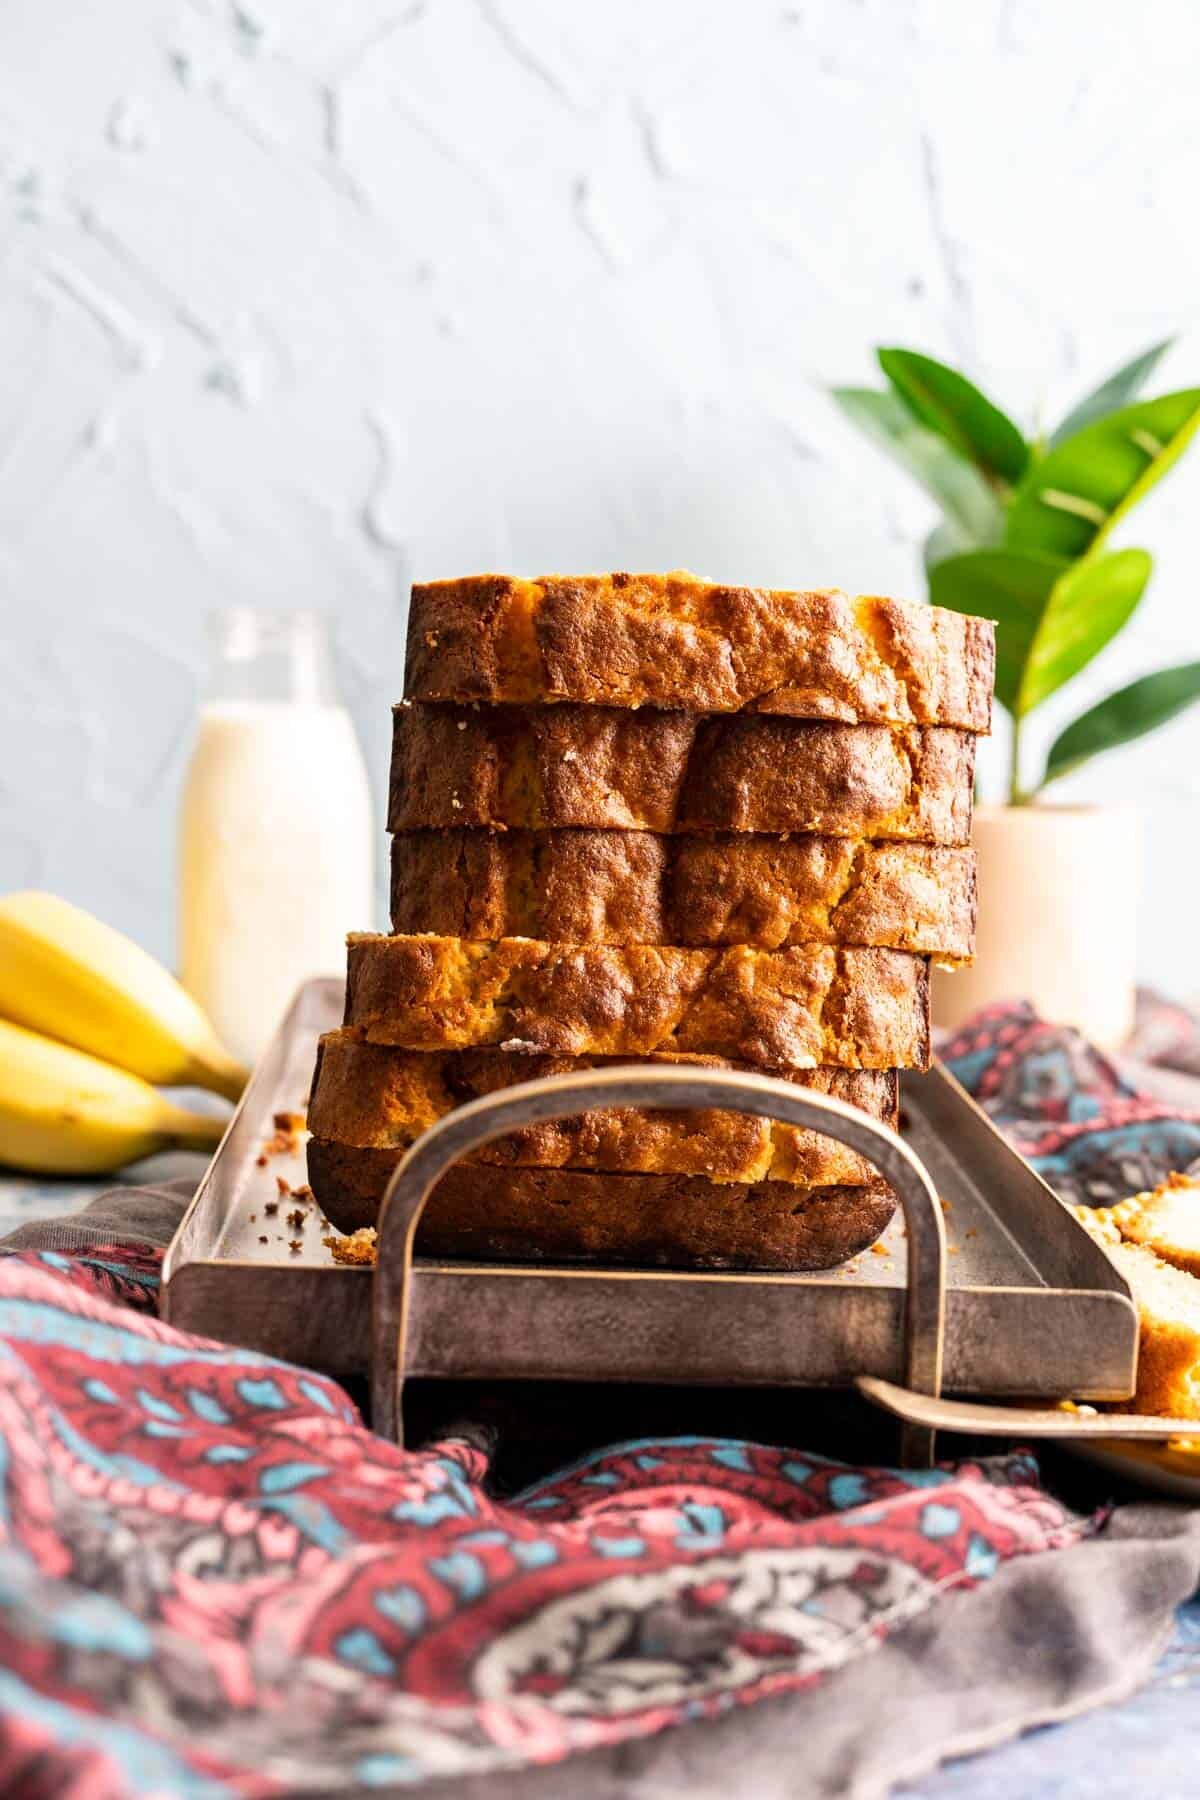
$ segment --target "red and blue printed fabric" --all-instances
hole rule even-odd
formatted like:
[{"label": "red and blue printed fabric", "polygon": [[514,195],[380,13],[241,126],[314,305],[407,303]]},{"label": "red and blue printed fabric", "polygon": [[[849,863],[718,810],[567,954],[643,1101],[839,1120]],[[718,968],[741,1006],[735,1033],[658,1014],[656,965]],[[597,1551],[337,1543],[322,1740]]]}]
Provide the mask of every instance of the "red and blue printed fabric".
[{"label": "red and blue printed fabric", "polygon": [[52,1251],[0,1258],[0,1793],[36,1797],[264,1795],[407,1783],[543,1764],[815,1684],[953,1591],[984,1584],[1006,1560],[1069,1545],[1091,1528],[1040,1491],[1033,1461],[1020,1455],[918,1474],[859,1467],[739,1441],[695,1437],[613,1447],[504,1504],[488,1497],[484,1454],[460,1440],[407,1452],[371,1434],[335,1382],[268,1358],[178,1333],[122,1299],[146,1294],[147,1261],[114,1244],[76,1262]]},{"label": "red and blue printed fabric", "polygon": [[[1006,1003],[985,1009],[939,1048],[943,1060],[1004,1133],[1066,1201],[1108,1207],[1135,1192],[1153,1188],[1170,1175],[1200,1161],[1200,1114],[1180,1110],[1140,1091],[1111,1060],[1070,1028],[1047,1024],[1028,1003]],[[1188,1072],[1200,1072],[1195,1018],[1182,1010],[1143,994],[1135,1045],[1144,1055]]]}]

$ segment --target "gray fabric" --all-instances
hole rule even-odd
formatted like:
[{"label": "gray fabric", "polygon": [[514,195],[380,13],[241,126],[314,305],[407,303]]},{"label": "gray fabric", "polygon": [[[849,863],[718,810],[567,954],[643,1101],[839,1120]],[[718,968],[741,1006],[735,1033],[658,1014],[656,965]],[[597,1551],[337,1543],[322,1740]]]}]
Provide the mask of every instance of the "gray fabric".
[{"label": "gray fabric", "polygon": [[1118,1508],[1100,1534],[1070,1549],[1016,1559],[976,1591],[948,1596],[922,1617],[814,1689],[539,1771],[437,1784],[445,1800],[697,1800],[728,1800],[742,1794],[758,1800],[876,1800],[952,1757],[991,1748],[1035,1726],[1057,1722],[1126,1697],[1145,1679],[1170,1635],[1174,1612],[1200,1582],[1200,1513],[1162,1504]]},{"label": "gray fabric", "polygon": [[91,1247],[101,1243],[128,1242],[166,1249],[195,1190],[195,1181],[182,1178],[151,1187],[113,1189],[97,1196],[88,1206],[75,1213],[23,1224],[0,1240],[0,1250],[50,1249],[63,1252]]}]

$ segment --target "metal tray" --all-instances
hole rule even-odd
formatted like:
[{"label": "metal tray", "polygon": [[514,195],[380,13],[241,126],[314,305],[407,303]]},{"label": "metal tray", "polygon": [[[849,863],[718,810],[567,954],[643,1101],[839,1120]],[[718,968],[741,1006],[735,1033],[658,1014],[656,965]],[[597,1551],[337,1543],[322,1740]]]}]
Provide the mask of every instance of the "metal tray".
[{"label": "metal tray", "polygon": [[[403,1376],[821,1387],[850,1385],[864,1373],[930,1393],[1119,1400],[1133,1393],[1138,1325],[1127,1287],[1105,1254],[943,1069],[903,1076],[901,1137],[833,1099],[755,1073],[642,1065],[594,1070],[508,1089],[458,1109],[426,1134],[400,1167],[384,1202],[377,1271],[336,1263],[324,1245],[316,1209],[299,1232],[286,1225],[287,1200],[269,1217],[278,1175],[294,1187],[306,1181],[303,1150],[261,1159],[275,1112],[304,1110],[318,1035],[341,1021],[342,984],[330,978],[303,987],[256,1072],[166,1255],[161,1310],[170,1323],[341,1375],[372,1373],[376,1428],[399,1436]],[[420,1209],[437,1176],[467,1150],[524,1120],[615,1103],[727,1107],[791,1119],[850,1141],[880,1167],[900,1194],[903,1209],[878,1245],[839,1269],[813,1274],[685,1272],[412,1260],[411,1245]]]}]

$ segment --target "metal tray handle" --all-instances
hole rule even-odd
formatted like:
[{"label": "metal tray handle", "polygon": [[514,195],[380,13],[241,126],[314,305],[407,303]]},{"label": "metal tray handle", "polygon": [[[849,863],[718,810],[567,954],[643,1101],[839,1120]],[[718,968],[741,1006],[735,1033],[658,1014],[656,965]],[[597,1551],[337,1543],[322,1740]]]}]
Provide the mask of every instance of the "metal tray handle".
[{"label": "metal tray handle", "polygon": [[[836,1139],[865,1157],[897,1192],[907,1225],[907,1273],[904,1371],[907,1388],[936,1397],[940,1395],[945,1307],[945,1238],[941,1206],[922,1162],[891,1128],[840,1100],[764,1074],[712,1067],[626,1064],[549,1077],[510,1087],[463,1105],[436,1122],[409,1149],[391,1177],[381,1205],[373,1293],[371,1392],[374,1429],[402,1443],[402,1404],[412,1287],[413,1245],[421,1213],[439,1179],[458,1160],[505,1133],[537,1121],[554,1120],[596,1108],[720,1109],[773,1119]],[[928,1460],[933,1437],[912,1426],[902,1448],[907,1461]]]}]

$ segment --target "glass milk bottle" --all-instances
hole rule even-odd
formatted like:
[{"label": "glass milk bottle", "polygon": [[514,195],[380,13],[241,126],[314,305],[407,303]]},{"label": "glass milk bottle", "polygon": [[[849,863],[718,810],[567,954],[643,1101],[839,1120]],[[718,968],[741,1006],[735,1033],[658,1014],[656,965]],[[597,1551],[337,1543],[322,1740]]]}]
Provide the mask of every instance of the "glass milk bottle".
[{"label": "glass milk bottle", "polygon": [[350,717],[339,701],[325,618],[315,612],[236,609],[213,614],[211,674],[183,792],[179,844],[179,944],[182,982],[209,1016],[222,1042],[248,1064],[263,1050],[300,982],[316,974],[344,974],[346,932],[371,928],[374,914],[371,804],[365,765]]}]

